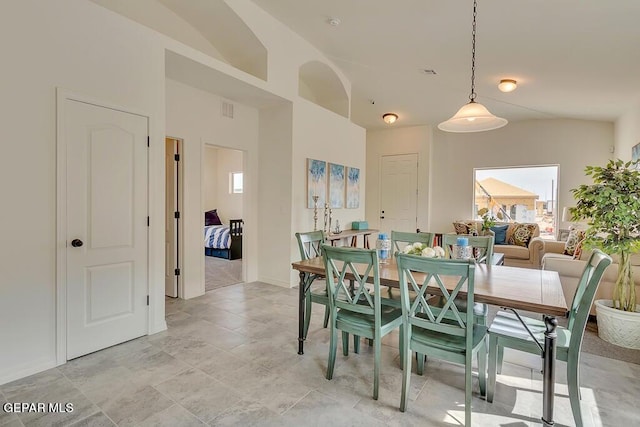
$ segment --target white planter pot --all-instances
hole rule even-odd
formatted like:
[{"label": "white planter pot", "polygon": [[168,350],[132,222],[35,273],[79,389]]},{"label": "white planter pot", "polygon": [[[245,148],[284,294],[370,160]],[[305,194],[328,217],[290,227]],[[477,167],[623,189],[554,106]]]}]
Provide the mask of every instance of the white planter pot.
[{"label": "white planter pot", "polygon": [[634,349],[640,349],[640,305],[636,305],[636,312],[627,312],[613,308],[612,300],[596,300],[595,302],[599,337],[608,342],[619,346]]}]

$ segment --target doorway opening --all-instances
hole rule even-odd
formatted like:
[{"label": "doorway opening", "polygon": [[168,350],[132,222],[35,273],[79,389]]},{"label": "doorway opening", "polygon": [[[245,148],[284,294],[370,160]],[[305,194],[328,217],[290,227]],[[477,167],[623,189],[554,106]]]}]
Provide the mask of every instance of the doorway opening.
[{"label": "doorway opening", "polygon": [[203,156],[203,204],[205,221],[204,244],[205,291],[209,291],[244,281],[243,268],[243,225],[244,209],[243,196],[245,191],[244,170],[244,151],[205,144]]}]

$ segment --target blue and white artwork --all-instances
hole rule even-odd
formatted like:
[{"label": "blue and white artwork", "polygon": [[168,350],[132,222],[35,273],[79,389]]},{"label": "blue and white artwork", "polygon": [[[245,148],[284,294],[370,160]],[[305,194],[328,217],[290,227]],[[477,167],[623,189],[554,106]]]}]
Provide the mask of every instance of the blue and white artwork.
[{"label": "blue and white artwork", "polygon": [[344,208],[345,188],[345,166],[336,164],[329,163],[329,203],[331,208]]},{"label": "blue and white artwork", "polygon": [[313,196],[318,195],[317,206],[320,208],[324,207],[326,201],[327,175],[327,165],[325,161],[311,159],[307,159],[307,208],[314,208]]},{"label": "blue and white artwork", "polygon": [[359,208],[360,190],[359,183],[360,185],[360,172],[359,168],[347,167],[347,175],[346,198],[346,208]]}]

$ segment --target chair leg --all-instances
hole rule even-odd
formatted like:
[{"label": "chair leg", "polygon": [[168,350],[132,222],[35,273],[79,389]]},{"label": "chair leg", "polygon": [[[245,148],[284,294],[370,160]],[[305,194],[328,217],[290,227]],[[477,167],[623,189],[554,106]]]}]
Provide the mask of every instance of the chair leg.
[{"label": "chair leg", "polygon": [[418,353],[416,354],[417,358],[417,374],[421,376],[423,375],[424,371],[425,359],[425,355],[420,353]]},{"label": "chair leg", "polygon": [[354,353],[359,354],[360,348],[360,336],[356,335],[353,336],[354,344]]},{"label": "chair leg", "polygon": [[405,412],[407,407],[410,384],[411,369],[412,357],[412,353],[410,349],[408,344],[409,340],[408,333],[403,331],[403,338],[402,340],[403,344],[403,348],[401,354],[402,359],[403,357],[403,379],[401,395],[400,411]]},{"label": "chair leg", "polygon": [[349,335],[347,332],[343,331],[342,332],[343,354],[344,356],[348,356],[349,350]]},{"label": "chair leg", "polygon": [[323,327],[325,328],[329,327],[328,326],[330,311],[329,307],[327,306],[326,305],[325,309]]},{"label": "chair leg", "polygon": [[373,396],[374,400],[378,400],[379,390],[379,374],[380,370],[381,348],[381,337],[378,330],[375,335],[374,342],[374,389]]},{"label": "chair leg", "polygon": [[337,329],[333,322],[331,326],[330,339],[329,357],[328,361],[326,379],[331,380],[332,379],[335,363],[337,348]]},{"label": "chair leg", "polygon": [[472,426],[471,421],[472,387],[472,355],[467,353],[466,357],[465,368],[465,426]]},{"label": "chair leg", "polygon": [[502,346],[498,346],[497,351],[497,374],[501,374],[502,367],[503,361],[504,351],[504,347]]},{"label": "chair leg", "polygon": [[400,324],[399,331],[399,343],[400,363],[400,369],[403,369],[404,363],[404,335],[403,330],[404,326]]},{"label": "chair leg", "polygon": [[567,363],[567,382],[571,408],[576,426],[582,426],[583,424],[580,405],[580,394],[579,371],[579,362],[570,357]]},{"label": "chair leg", "polygon": [[487,393],[487,341],[486,336],[481,346],[477,353],[478,361],[478,373],[479,381],[480,395],[486,397]]},{"label": "chair leg", "polygon": [[487,391],[486,398],[487,402],[493,402],[494,394],[496,386],[496,376],[498,345],[498,338],[494,335],[489,334],[489,347],[488,368],[488,372]]}]

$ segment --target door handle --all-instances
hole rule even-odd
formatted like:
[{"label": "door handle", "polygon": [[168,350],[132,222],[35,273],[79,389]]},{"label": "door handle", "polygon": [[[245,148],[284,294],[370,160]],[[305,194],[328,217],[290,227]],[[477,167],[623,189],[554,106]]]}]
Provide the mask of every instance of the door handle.
[{"label": "door handle", "polygon": [[83,241],[79,239],[73,239],[71,243],[72,247],[79,247],[83,246]]}]

